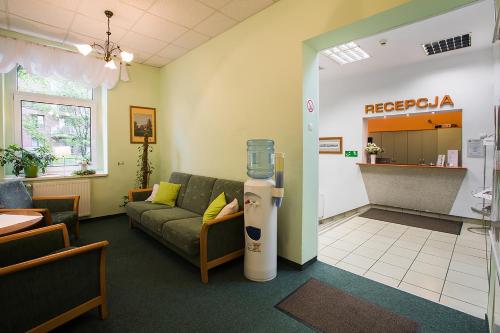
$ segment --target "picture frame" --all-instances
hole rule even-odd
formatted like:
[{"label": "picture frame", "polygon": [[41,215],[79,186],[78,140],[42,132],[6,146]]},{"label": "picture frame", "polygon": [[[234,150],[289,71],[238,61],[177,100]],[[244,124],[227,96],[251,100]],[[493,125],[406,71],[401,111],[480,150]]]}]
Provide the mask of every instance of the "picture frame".
[{"label": "picture frame", "polygon": [[149,144],[156,144],[157,133],[156,130],[156,109],[154,108],[138,106],[134,106],[130,105],[130,143],[134,144],[139,142],[139,144],[144,142],[144,136],[147,126],[151,126],[151,135],[149,138]]},{"label": "picture frame", "polygon": [[322,154],[343,154],[343,137],[320,137],[319,140],[319,153]]}]

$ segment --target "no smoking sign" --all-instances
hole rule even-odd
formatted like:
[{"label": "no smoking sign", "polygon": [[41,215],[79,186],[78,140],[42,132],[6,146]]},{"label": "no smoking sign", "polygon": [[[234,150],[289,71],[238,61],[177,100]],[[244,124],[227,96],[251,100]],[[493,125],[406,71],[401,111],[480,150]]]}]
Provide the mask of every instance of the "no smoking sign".
[{"label": "no smoking sign", "polygon": [[309,113],[310,111],[310,113],[314,112],[314,108],[315,108],[313,100],[309,99],[308,99],[306,103],[306,107]]}]

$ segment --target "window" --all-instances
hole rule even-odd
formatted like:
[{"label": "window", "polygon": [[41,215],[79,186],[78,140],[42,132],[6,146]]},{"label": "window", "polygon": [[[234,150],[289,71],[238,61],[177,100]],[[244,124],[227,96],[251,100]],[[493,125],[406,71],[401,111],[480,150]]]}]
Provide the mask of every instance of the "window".
[{"label": "window", "polygon": [[29,150],[44,146],[49,148],[57,158],[48,170],[51,173],[57,173],[63,169],[78,169],[80,162],[85,159],[94,164],[94,168],[98,167],[95,136],[96,112],[95,94],[93,90],[78,83],[57,78],[47,78],[29,74],[22,67],[18,67],[16,74],[17,88],[14,94],[15,130],[16,143]]}]

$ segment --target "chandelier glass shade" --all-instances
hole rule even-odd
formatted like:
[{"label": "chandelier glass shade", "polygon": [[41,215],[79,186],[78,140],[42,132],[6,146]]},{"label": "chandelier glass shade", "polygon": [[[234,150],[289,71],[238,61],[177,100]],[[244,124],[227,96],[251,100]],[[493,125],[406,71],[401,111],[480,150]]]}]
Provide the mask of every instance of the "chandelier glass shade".
[{"label": "chandelier glass shade", "polygon": [[103,13],[106,15],[108,28],[106,34],[107,36],[105,41],[102,45],[97,43],[89,44],[77,44],[75,45],[77,49],[82,55],[86,56],[92,52],[97,52],[95,53],[100,54],[105,62],[105,67],[113,70],[117,68],[116,64],[114,59],[118,57],[125,63],[130,63],[134,57],[133,53],[128,52],[121,49],[119,45],[111,41],[110,38],[111,33],[110,30],[110,19],[113,15],[112,11],[107,10]]}]

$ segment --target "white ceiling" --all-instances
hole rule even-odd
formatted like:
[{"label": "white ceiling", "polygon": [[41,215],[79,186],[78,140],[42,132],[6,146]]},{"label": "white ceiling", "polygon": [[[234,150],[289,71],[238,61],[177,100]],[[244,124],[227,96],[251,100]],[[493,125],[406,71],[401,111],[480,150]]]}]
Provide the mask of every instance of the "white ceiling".
[{"label": "white ceiling", "polygon": [[134,61],[160,67],[179,57],[279,0],[0,0],[0,28],[6,29],[67,44],[100,42],[105,39],[107,27],[104,10],[108,9],[113,11],[114,15],[111,19],[111,41],[118,43],[122,48],[134,53]]},{"label": "white ceiling", "polygon": [[[494,27],[494,0],[485,0],[474,4],[445,14],[369,37],[355,40],[357,44],[371,56],[369,59],[344,65],[340,65],[323,55],[320,55],[320,67],[325,68],[319,72],[321,80],[341,79],[347,76],[370,72],[378,71],[398,66],[452,56],[492,46],[492,42]],[[471,47],[429,56],[426,55],[422,48],[422,44],[440,40],[464,34],[471,32]],[[382,39],[387,40],[387,44],[383,46],[379,45]]]}]

